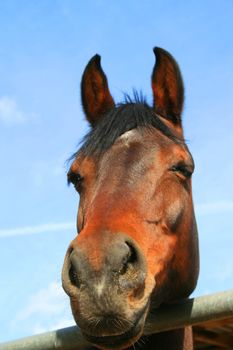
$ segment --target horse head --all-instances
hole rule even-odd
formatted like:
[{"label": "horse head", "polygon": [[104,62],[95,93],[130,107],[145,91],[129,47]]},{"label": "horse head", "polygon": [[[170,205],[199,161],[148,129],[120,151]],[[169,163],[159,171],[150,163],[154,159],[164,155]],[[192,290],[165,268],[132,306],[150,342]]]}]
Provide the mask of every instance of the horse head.
[{"label": "horse head", "polygon": [[183,81],[178,65],[172,56],[163,49],[155,48],[156,61],[152,74],[153,106],[149,106],[143,97],[135,94],[134,98],[126,97],[124,102],[116,105],[109,91],[107,79],[101,67],[100,56],[96,55],[90,60],[83,74],[81,85],[81,93],[84,112],[91,128],[81,147],[74,155],[72,164],[68,172],[68,181],[73,184],[80,196],[77,224],[78,234],[69,246],[65,259],[62,276],[63,286],[70,299],[74,318],[86,338],[96,346],[102,349],[123,349],[133,344],[142,334],[146,318],[152,304],[156,306],[188,297],[195,287],[198,275],[198,249],[197,232],[192,199],[191,177],[194,170],[194,161],[184,140],[181,117],[184,97]]}]

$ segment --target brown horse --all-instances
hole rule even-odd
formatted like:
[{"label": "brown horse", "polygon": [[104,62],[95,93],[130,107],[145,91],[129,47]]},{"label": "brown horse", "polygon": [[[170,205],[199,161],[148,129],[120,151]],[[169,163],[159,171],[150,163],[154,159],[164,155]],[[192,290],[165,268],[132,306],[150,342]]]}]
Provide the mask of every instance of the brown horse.
[{"label": "brown horse", "polygon": [[109,91],[107,79],[101,67],[99,55],[94,56],[87,65],[82,78],[81,89],[83,109],[91,128],[80,149],[75,154],[68,175],[68,182],[73,184],[80,195],[80,201],[77,221],[78,235],[70,244],[65,259],[62,276],[64,289],[70,298],[73,315],[85,338],[99,349],[124,349],[131,346],[147,349],[192,349],[192,336],[191,329],[182,329],[153,335],[140,342],[146,318],[151,307],[172,303],[189,296],[196,286],[199,264],[197,232],[192,199],[191,178],[194,168],[194,162],[183,137],[181,118],[184,95],[182,78],[178,65],[172,56],[163,49],[155,48],[156,63],[152,73],[153,107],[149,106],[143,97],[136,94],[133,99],[126,95],[124,103],[116,105]]}]

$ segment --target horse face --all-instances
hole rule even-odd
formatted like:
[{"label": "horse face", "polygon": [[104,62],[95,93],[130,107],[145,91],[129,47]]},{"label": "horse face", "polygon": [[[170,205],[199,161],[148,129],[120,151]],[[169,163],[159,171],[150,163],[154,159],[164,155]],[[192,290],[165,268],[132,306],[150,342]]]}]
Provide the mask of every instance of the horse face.
[{"label": "horse face", "polygon": [[[122,349],[131,345],[141,336],[148,311],[152,302],[156,305],[186,297],[191,293],[195,286],[197,278],[198,264],[196,229],[191,190],[191,177],[194,167],[193,161],[187,147],[181,139],[182,129],[179,117],[183,101],[182,81],[178,67],[173,58],[163,50],[156,50],[157,62],[152,77],[152,84],[155,103],[162,116],[157,117],[162,126],[158,128],[143,124],[124,132],[113,140],[111,146],[97,153],[89,151],[84,146],[74,160],[68,173],[68,180],[73,183],[80,194],[80,201],[77,221],[78,235],[71,243],[67,252],[63,269],[63,287],[70,297],[72,310],[75,320],[88,340],[100,348],[106,349],[113,348]],[[100,66],[99,56],[90,61],[84,73],[82,81],[82,95],[84,110],[95,131],[99,128],[103,128],[114,108],[114,102],[109,92],[106,78]],[[129,103],[118,110],[116,119],[121,123],[121,117],[138,120],[138,113],[148,113],[148,107],[138,104]],[[165,130],[171,131],[172,137],[168,137]],[[96,135],[89,140],[92,144]],[[166,90],[167,96],[162,94]]]}]

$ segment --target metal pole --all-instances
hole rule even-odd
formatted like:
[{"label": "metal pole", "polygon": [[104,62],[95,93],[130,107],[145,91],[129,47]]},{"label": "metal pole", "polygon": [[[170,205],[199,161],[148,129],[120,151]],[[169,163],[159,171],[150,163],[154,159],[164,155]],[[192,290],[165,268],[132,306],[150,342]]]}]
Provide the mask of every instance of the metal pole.
[{"label": "metal pole", "polygon": [[[150,334],[183,327],[183,326],[200,324],[210,320],[219,320],[233,317],[233,290],[200,297],[192,299],[188,299],[179,303],[165,306],[152,310],[148,316],[144,330],[144,334]],[[78,327],[74,326],[25,338],[10,342],[0,344],[0,350],[76,350],[89,345],[83,338]]]},{"label": "metal pole", "polygon": [[207,321],[214,320],[221,320],[231,318],[233,317],[233,290],[221,292],[210,295],[185,300],[176,304],[164,306],[156,310],[152,310],[148,317],[144,330],[144,334],[151,334],[178,328],[185,326],[201,324]]}]

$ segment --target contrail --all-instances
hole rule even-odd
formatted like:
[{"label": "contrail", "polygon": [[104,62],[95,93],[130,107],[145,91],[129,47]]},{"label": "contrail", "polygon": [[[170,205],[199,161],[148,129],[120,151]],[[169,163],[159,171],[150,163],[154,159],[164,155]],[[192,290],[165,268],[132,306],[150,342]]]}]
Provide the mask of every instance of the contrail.
[{"label": "contrail", "polygon": [[[10,229],[0,229],[0,238],[15,236],[27,235],[31,235],[39,233],[61,231],[72,230],[76,231],[75,224],[74,222],[64,222],[60,223],[50,223],[39,225],[22,227]],[[208,203],[200,204],[196,204],[195,207],[196,214],[202,216],[226,212],[233,212],[233,202],[229,201],[219,201],[217,202]]]},{"label": "contrail", "polygon": [[39,225],[22,227],[10,229],[0,229],[0,238],[7,237],[16,236],[27,235],[31,235],[39,233],[50,232],[63,231],[68,230],[72,230],[76,231],[74,222],[65,222],[61,223],[50,223]]}]

